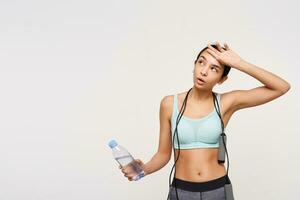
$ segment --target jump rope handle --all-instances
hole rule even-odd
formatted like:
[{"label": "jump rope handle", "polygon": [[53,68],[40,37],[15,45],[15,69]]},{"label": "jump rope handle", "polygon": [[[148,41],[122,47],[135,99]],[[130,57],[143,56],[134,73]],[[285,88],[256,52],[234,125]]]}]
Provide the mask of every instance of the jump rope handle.
[{"label": "jump rope handle", "polygon": [[[214,105],[216,109],[217,113],[219,116],[222,128],[222,132],[219,137],[219,144],[218,159],[218,163],[224,163],[225,161],[226,145],[226,134],[224,132],[224,124],[221,116],[219,102],[218,104],[218,100],[216,102],[217,97],[216,98],[215,93],[213,93],[214,101]],[[215,101],[217,104],[217,107],[215,103]]]},{"label": "jump rope handle", "polygon": [[222,133],[219,138],[219,145],[218,158],[218,162],[221,163],[225,163],[225,152],[226,138],[226,134],[224,133]]}]

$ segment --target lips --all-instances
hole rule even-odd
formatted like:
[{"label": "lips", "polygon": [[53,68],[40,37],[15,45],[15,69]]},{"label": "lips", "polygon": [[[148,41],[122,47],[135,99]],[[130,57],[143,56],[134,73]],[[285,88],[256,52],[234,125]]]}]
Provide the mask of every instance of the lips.
[{"label": "lips", "polygon": [[203,82],[206,82],[202,79],[200,78],[196,78],[199,80]]}]

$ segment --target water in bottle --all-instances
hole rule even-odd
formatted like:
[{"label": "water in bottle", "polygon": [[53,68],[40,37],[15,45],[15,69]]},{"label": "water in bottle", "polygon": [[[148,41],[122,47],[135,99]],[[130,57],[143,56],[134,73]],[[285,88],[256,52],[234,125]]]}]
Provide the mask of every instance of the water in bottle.
[{"label": "water in bottle", "polygon": [[113,155],[115,159],[122,167],[127,166],[125,167],[130,167],[129,170],[134,172],[133,180],[136,181],[143,177],[144,177],[144,171],[134,159],[132,155],[122,146],[118,144],[115,140],[111,140],[108,145],[112,150]]}]

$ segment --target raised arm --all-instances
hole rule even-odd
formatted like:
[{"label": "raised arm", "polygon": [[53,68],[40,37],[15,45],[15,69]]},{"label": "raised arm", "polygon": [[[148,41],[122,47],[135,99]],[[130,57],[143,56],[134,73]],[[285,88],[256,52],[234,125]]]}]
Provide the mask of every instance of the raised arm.
[{"label": "raised arm", "polygon": [[234,110],[242,109],[244,108],[256,106],[266,103],[275,99],[286,93],[290,88],[290,84],[278,76],[274,74],[259,67],[258,67],[243,60],[236,64],[235,68],[246,73],[251,76],[255,78],[265,85],[248,90],[236,90],[229,92],[232,96],[233,102],[232,106]]},{"label": "raised arm", "polygon": [[231,67],[239,70],[255,78],[259,81],[265,85],[248,90],[237,90],[231,91],[227,93],[230,97],[231,101],[231,108],[235,111],[239,109],[256,106],[263,104],[275,99],[284,94],[290,89],[290,84],[278,76],[270,72],[252,64],[244,60],[234,52],[229,47],[225,42],[225,49],[221,48],[221,44],[217,43],[218,49],[213,48],[210,44],[209,46],[208,52],[213,56],[220,62]]}]

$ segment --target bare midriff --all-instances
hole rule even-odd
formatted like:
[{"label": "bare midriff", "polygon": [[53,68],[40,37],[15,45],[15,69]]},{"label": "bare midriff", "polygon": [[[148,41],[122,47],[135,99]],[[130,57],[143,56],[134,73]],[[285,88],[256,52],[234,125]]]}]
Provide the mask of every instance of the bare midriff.
[{"label": "bare midriff", "polygon": [[[218,163],[218,148],[197,148],[195,149],[180,149],[180,154],[176,164],[176,172],[175,177],[184,180],[194,182],[203,182],[219,178],[226,175],[226,169],[223,163]],[[179,150],[175,150],[176,160],[177,158]]]}]

